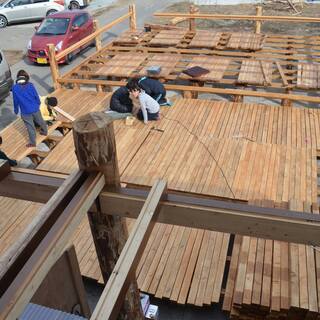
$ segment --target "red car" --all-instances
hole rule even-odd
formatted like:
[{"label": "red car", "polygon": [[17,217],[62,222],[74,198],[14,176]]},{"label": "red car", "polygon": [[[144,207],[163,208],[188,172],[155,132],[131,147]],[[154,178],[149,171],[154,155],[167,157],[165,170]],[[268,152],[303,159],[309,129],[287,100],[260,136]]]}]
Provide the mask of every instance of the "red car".
[{"label": "red car", "polygon": [[[41,64],[45,64],[49,63],[48,54],[48,44],[55,44],[56,53],[62,51],[94,32],[93,20],[89,13],[82,10],[66,10],[50,15],[44,19],[31,39],[28,44],[28,57],[31,62]],[[70,63],[75,54],[85,48],[88,44],[84,45],[86,46],[80,48],[79,50],[68,55],[59,61],[59,63]]]}]

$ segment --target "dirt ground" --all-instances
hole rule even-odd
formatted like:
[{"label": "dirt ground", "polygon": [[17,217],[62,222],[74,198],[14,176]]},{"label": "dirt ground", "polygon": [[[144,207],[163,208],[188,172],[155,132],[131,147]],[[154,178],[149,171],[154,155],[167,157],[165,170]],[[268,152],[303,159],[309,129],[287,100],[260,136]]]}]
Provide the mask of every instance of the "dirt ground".
[{"label": "dirt ground", "polygon": [[5,56],[7,61],[9,64],[11,66],[20,61],[24,56],[24,55],[23,51],[17,50],[3,50]]},{"label": "dirt ground", "polygon": [[[281,22],[264,22],[262,25],[262,32],[272,34],[276,33],[298,35],[320,35],[320,23],[295,23],[291,22],[287,23]],[[202,29],[209,29],[218,28],[222,31],[252,31],[254,26],[254,22],[246,21],[221,20],[217,21],[211,20],[205,20],[197,19],[197,28]],[[256,4],[240,4],[238,5],[208,5],[198,6],[201,13],[232,14],[247,15],[256,15]],[[296,16],[293,10],[286,8],[286,5],[277,3],[263,5],[263,15],[267,15]],[[297,7],[300,12],[302,13],[297,16],[313,17],[320,17],[320,4],[304,4],[304,8]],[[181,2],[168,7],[163,11],[167,12],[188,12],[190,3],[188,2]],[[170,21],[167,19],[154,18],[153,22],[165,23]],[[185,22],[177,24],[180,26],[186,26]]]}]

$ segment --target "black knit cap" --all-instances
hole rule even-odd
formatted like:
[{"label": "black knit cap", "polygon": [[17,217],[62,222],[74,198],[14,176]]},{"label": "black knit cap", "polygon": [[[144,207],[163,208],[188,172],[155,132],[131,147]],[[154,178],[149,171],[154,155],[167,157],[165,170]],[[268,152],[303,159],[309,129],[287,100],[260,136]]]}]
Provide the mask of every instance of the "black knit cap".
[{"label": "black knit cap", "polygon": [[47,97],[46,101],[47,105],[53,107],[57,106],[58,102],[58,101],[56,97]]}]

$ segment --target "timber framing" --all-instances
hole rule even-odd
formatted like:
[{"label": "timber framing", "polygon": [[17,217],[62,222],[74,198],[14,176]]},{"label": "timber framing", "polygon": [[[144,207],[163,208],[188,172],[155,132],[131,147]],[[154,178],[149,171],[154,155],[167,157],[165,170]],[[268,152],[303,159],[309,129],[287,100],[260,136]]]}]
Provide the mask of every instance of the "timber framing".
[{"label": "timber framing", "polygon": [[[73,124],[73,144],[80,169],[69,175],[39,170],[11,169],[6,162],[0,162],[0,195],[44,204],[35,217],[0,259],[0,319],[16,319],[30,300],[51,267],[59,258],[70,239],[87,214],[102,275],[106,286],[91,320],[117,319],[118,315],[129,309],[125,302],[130,302],[131,319],[141,319],[136,274],[141,261],[151,263],[149,254],[143,258],[145,248],[151,251],[170,242],[176,249],[164,258],[173,262],[164,272],[170,273],[178,253],[184,258],[179,241],[174,245],[175,238],[180,236],[185,249],[191,233],[194,241],[189,247],[190,261],[201,260],[201,268],[211,260],[216,263],[213,272],[220,268],[221,282],[224,275],[226,260],[230,263],[230,274],[244,275],[239,285],[233,277],[235,292],[229,302],[242,303],[241,285],[246,279],[242,266],[248,260],[247,272],[256,267],[251,261],[257,246],[262,248],[258,254],[266,254],[266,258],[257,257],[257,267],[262,273],[260,281],[267,290],[271,283],[272,261],[277,262],[275,273],[280,274],[278,253],[292,254],[292,269],[287,265],[281,272],[281,277],[287,277],[287,283],[298,266],[297,279],[291,279],[293,284],[298,282],[296,293],[307,271],[315,271],[320,255],[312,249],[320,244],[320,221],[316,182],[310,171],[317,172],[319,116],[314,112],[283,107],[271,109],[273,117],[268,123],[277,124],[278,136],[271,124],[268,132],[262,129],[255,134],[269,134],[277,141],[267,142],[251,139],[251,135],[213,136],[211,148],[222,148],[224,152],[219,161],[230,160],[232,151],[242,146],[250,151],[243,156],[243,169],[238,176],[239,183],[250,160],[264,164],[269,168],[260,167],[268,193],[282,193],[273,186],[276,175],[291,179],[292,171],[297,179],[294,185],[296,194],[310,193],[309,198],[277,203],[270,199],[250,198],[240,194],[240,198],[228,198],[225,192],[220,198],[207,195],[201,187],[184,192],[176,186],[170,189],[165,180],[151,180],[149,184],[120,179],[113,120],[104,113],[94,112],[77,118],[60,110]],[[112,43],[102,49],[100,35],[116,24],[129,19],[130,32],[137,32],[135,7],[131,6],[128,13],[100,29],[80,44],[95,41],[98,52],[61,78],[58,69],[58,61],[77,47],[76,45],[56,55],[51,46],[50,60],[55,87],[67,86],[82,87],[95,86],[97,91],[124,84],[125,77],[103,78],[101,73],[93,74],[98,64],[102,65],[121,52],[153,54],[170,53],[185,55],[207,54],[213,56],[231,54],[222,46],[233,35],[224,35],[218,49],[188,49],[195,32],[195,18],[222,18],[226,16],[209,16],[198,14],[194,8],[191,15],[180,16],[190,20],[189,29],[183,43],[173,48],[152,46],[149,42],[159,33],[152,30],[146,37],[151,38],[136,47]],[[192,132],[188,135],[183,134],[184,123],[179,127],[180,135],[175,134],[177,119],[187,110],[190,130],[201,131],[204,139],[213,134],[212,123],[224,131],[223,122],[213,117],[203,120],[191,114],[200,106],[203,117],[207,113],[204,101],[188,100],[179,102],[180,108],[171,108],[165,115],[172,113],[177,117],[168,122],[159,122],[159,128],[139,127],[128,128],[115,126],[115,130],[123,140],[129,140],[136,132],[141,133],[141,149],[146,147],[146,141],[152,145],[155,140],[160,141],[158,151],[163,155],[179,141],[184,146],[188,140],[192,147],[178,150],[182,159],[190,152],[188,160],[196,160],[210,149]],[[304,44],[304,37],[286,38],[272,36],[276,43],[292,39],[296,53],[281,47],[270,53],[281,59],[274,64],[278,79],[287,93],[247,90],[235,88],[225,89],[213,87],[214,83],[187,85],[174,83],[175,78],[164,79],[166,89],[192,93],[211,93],[319,103],[319,97],[288,92],[296,79],[289,71],[298,66],[294,56]],[[198,286],[191,287],[191,280],[182,288],[191,294],[180,301],[200,306],[218,301],[224,289],[211,281],[205,297],[197,297]],[[227,118],[233,118],[234,125],[239,118],[228,114],[230,108],[239,109],[237,115],[247,109],[241,117],[251,120],[241,127],[253,132],[259,116],[251,118],[250,112],[260,112],[261,106],[239,104],[212,106]],[[255,32],[261,34],[261,22],[272,20],[257,10],[257,16],[230,16],[225,19],[253,20],[257,22]],[[208,158],[204,168],[200,164],[188,183],[193,184],[197,175],[205,176],[209,167],[218,162]],[[158,297],[170,298],[174,280],[170,274]],[[284,116],[292,112],[296,120],[297,129],[280,125],[284,109]],[[182,174],[178,167],[182,164],[172,157],[164,159],[176,168],[175,175],[184,175],[193,168],[188,165]],[[298,17],[275,17],[275,21],[320,22],[317,20]],[[66,137],[48,136],[48,143],[54,146],[72,137],[71,133]],[[123,217],[136,219],[126,242],[126,229]],[[186,273],[196,273],[199,281],[203,274],[196,268],[187,269],[188,261],[184,260]],[[152,172],[164,162],[160,155],[146,172]],[[48,155],[33,150],[27,152],[39,161]],[[264,57],[260,61],[264,81],[268,82],[268,73],[263,64]],[[238,53],[247,57],[257,58],[258,52],[246,51]],[[219,251],[207,256],[208,248],[216,243]],[[140,152],[139,162],[144,162],[144,152],[133,150],[135,156]],[[311,190],[306,190],[311,184],[316,192],[311,204]],[[307,292],[316,282],[315,275],[308,283]],[[228,245],[233,248],[232,257],[227,257]],[[119,146],[120,153],[126,152],[127,144]],[[184,272],[176,277],[182,286]],[[292,163],[292,168],[286,168],[283,159]],[[166,235],[157,243],[157,236],[166,231]],[[288,182],[279,186],[287,189],[293,185]],[[291,138],[299,142],[299,146],[292,147]],[[261,296],[268,301],[268,293],[265,289]],[[231,239],[229,233],[236,234],[235,245]],[[315,38],[314,48],[319,48],[319,39]],[[212,175],[208,179],[223,179],[218,175]],[[296,309],[300,308],[298,295],[298,302],[291,305]],[[319,310],[315,307],[310,311],[316,316]],[[282,132],[285,137],[289,142],[281,142]],[[163,254],[154,262],[160,265]],[[249,188],[250,178],[243,183]],[[217,286],[214,297],[210,290]],[[126,187],[120,185],[120,181],[128,183]],[[285,63],[281,60],[289,52]],[[250,176],[256,174],[251,167]],[[238,259],[241,265],[237,274]],[[240,57],[230,57],[236,62]],[[267,182],[267,172],[272,178]],[[174,71],[181,71],[181,64]],[[312,138],[304,134],[310,131]],[[157,235],[151,234],[156,227]],[[266,303],[260,305],[268,310]],[[177,229],[186,229],[179,234]],[[305,311],[310,306],[302,305]],[[263,159],[265,153],[271,157]],[[179,292],[175,292],[177,302]],[[166,291],[167,282],[170,290]]]},{"label": "timber framing", "polygon": [[[300,23],[319,23],[319,18],[274,16],[263,16],[261,7],[258,7],[256,16],[202,14],[190,9],[190,14],[170,13],[155,13],[159,17],[175,17],[191,21],[188,29],[179,28],[178,32],[184,33],[176,44],[165,45],[166,34],[171,44],[170,34],[164,33],[159,39],[165,44],[152,44],[162,32],[170,32],[170,25],[166,26],[168,30],[151,29],[148,33],[136,29],[134,6],[131,6],[128,14],[101,28],[80,43],[86,43],[94,40],[98,43],[97,52],[83,61],[78,66],[61,76],[57,68],[52,72],[55,87],[68,86],[95,86],[98,91],[112,87],[117,82],[130,77],[137,77],[145,75],[145,67],[153,63],[153,57],[161,55],[175,55],[179,56],[178,60],[167,66],[167,73],[159,78],[170,90],[179,90],[187,96],[191,95],[195,97],[201,92],[231,95],[237,97],[249,96],[270,99],[279,99],[284,103],[288,101],[303,101],[319,105],[317,77],[318,71],[316,63],[320,61],[319,49],[320,45],[318,36],[303,36],[268,34],[261,34],[261,24],[265,21],[270,21]],[[221,32],[215,46],[206,48],[203,40],[200,45],[193,46],[193,41],[198,35],[195,23],[195,19],[247,20],[255,22],[255,33],[247,34],[227,32]],[[190,65],[198,64],[195,59],[200,56],[209,59],[204,67],[217,64],[213,72],[213,77],[207,76],[202,79],[193,79],[184,75],[182,71]],[[116,24],[125,20],[130,17],[130,29],[118,38],[104,46],[98,41],[101,34]],[[138,55],[145,55],[145,61],[135,67],[122,67],[115,73],[108,70],[112,58],[117,59],[125,53],[132,54],[132,58]],[[52,51],[52,67],[60,59],[80,45],[78,44],[57,55]],[[226,67],[222,66],[219,71],[220,60],[228,59]],[[236,47],[248,41],[248,49],[241,49]],[[258,49],[250,49],[250,43],[254,43]],[[219,85],[230,86],[226,89],[219,87]],[[253,40],[247,40],[251,37],[257,37]],[[196,89],[190,90],[190,85]]]}]

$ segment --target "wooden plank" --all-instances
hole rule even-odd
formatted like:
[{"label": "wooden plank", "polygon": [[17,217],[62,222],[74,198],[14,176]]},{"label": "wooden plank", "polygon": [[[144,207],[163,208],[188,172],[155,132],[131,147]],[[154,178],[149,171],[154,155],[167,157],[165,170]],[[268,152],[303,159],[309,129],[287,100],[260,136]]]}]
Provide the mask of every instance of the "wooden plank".
[{"label": "wooden plank", "polygon": [[135,224],[135,226],[128,239],[123,249],[115,266],[116,272],[112,273],[108,281],[100,299],[92,315],[91,319],[99,319],[103,318],[108,319],[117,319],[121,307],[126,293],[133,278],[135,269],[152,230],[159,206],[160,201],[166,191],[166,182],[159,180],[152,188],[148,197]]}]

